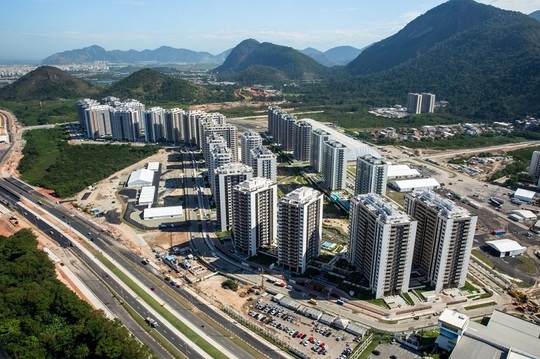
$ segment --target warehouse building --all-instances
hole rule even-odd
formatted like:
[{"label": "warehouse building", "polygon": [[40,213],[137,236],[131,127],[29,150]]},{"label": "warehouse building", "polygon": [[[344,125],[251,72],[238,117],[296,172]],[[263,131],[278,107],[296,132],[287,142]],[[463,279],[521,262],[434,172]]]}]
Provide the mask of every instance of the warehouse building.
[{"label": "warehouse building", "polygon": [[150,170],[146,169],[140,169],[135,171],[131,174],[127,183],[127,187],[131,188],[136,187],[151,186],[153,183],[154,176],[154,172]]},{"label": "warehouse building", "polygon": [[143,186],[141,189],[138,200],[138,204],[139,206],[146,205],[153,205],[156,191],[156,188],[153,186]]},{"label": "warehouse building", "polygon": [[148,208],[144,209],[143,214],[143,219],[146,220],[172,218],[182,217],[182,206],[169,206],[171,207],[166,207]]},{"label": "warehouse building", "polygon": [[521,246],[520,244],[513,240],[507,239],[500,239],[502,240],[487,241],[485,242],[489,249],[491,253],[495,256],[502,257],[515,256],[523,254],[527,248]]},{"label": "warehouse building", "polygon": [[419,177],[422,175],[416,169],[412,169],[407,165],[388,165],[387,176],[388,179],[405,178],[414,178]]},{"label": "warehouse building", "polygon": [[528,203],[532,202],[533,199],[536,193],[533,191],[526,190],[522,189],[517,189],[513,196],[513,198],[523,202]]},{"label": "warehouse building", "polygon": [[390,182],[389,186],[399,192],[409,192],[415,190],[425,190],[429,189],[440,188],[440,183],[433,178],[420,178],[422,179],[401,180]]}]

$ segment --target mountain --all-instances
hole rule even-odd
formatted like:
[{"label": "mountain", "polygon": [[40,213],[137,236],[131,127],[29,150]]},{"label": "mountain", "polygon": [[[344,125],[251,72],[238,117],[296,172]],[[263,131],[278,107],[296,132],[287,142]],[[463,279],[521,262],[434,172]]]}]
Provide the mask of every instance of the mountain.
[{"label": "mountain", "polygon": [[341,65],[346,65],[357,57],[366,47],[362,49],[358,49],[350,46],[338,46],[340,47],[335,47],[328,50],[324,52],[324,55],[331,60],[336,62]]},{"label": "mountain", "polygon": [[529,14],[529,16],[539,21],[540,21],[540,10],[536,10],[538,11],[535,11]]},{"label": "mountain", "polygon": [[497,15],[501,10],[494,7],[477,3],[471,0],[451,0],[430,10],[412,21],[396,34],[372,45],[361,53],[358,57],[347,65],[348,69],[355,74],[362,74],[373,73],[386,70],[422,55],[426,53],[436,45],[456,35],[473,28]]},{"label": "mountain", "polygon": [[95,87],[87,82],[77,78],[57,68],[48,66],[41,66],[23,76],[16,81],[0,89],[0,98],[6,100],[26,101],[27,100],[50,100],[87,97],[97,94],[99,90]]},{"label": "mountain", "polygon": [[98,61],[119,62],[124,62],[131,63],[135,62],[184,63],[209,63],[222,64],[229,53],[230,49],[216,56],[206,52],[197,52],[186,49],[178,49],[167,46],[163,46],[153,50],[145,50],[141,51],[131,50],[126,51],[118,50],[107,51],[100,46],[94,45],[85,48],[66,51],[54,54],[43,60],[42,64],[53,65],[58,65]]},{"label": "mountain", "polygon": [[322,65],[329,67],[341,65],[344,65],[328,56],[324,53],[316,49],[309,47],[308,48],[301,50],[297,50],[300,52],[310,57]]},{"label": "mountain", "polygon": [[[430,92],[436,94],[437,99],[450,101],[449,111],[469,118],[487,120],[507,120],[528,114],[535,115],[540,113],[540,28],[539,22],[522,13],[503,10],[466,0],[451,0],[431,10],[413,21],[395,35],[376,44],[362,52],[357,59],[346,66],[351,74],[364,74],[341,80],[342,84],[326,85],[330,88],[343,88],[342,98],[369,98],[374,107],[386,103],[405,103],[408,92]],[[373,59],[378,59],[380,63],[376,63]]]},{"label": "mountain", "polygon": [[134,98],[143,102],[193,102],[201,99],[205,92],[204,88],[194,85],[188,81],[167,76],[152,69],[142,69],[119,81],[101,92],[98,97],[114,96],[120,98]]},{"label": "mountain", "polygon": [[[233,79],[239,81],[249,81],[264,82],[267,80],[274,80],[270,82],[286,80],[311,80],[319,78],[325,73],[326,68],[308,56],[301,53],[293,48],[267,43],[260,43],[253,39],[249,39],[243,41],[230,51],[229,55],[222,65],[212,71],[223,78]],[[261,80],[257,81],[256,71],[261,71]],[[272,76],[278,76],[273,79]]]}]

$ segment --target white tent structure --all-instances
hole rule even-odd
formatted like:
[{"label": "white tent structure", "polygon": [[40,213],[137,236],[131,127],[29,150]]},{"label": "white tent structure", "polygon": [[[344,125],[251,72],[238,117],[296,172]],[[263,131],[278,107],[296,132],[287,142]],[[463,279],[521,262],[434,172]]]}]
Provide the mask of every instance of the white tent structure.
[{"label": "white tent structure", "polygon": [[526,248],[521,246],[520,244],[513,240],[507,239],[502,239],[500,240],[488,241],[484,242],[497,253],[499,257],[503,257],[520,255],[525,252]]},{"label": "white tent structure", "polygon": [[131,174],[127,183],[127,187],[136,187],[151,186],[153,182],[154,176],[154,172],[147,169],[140,169],[135,171]]}]

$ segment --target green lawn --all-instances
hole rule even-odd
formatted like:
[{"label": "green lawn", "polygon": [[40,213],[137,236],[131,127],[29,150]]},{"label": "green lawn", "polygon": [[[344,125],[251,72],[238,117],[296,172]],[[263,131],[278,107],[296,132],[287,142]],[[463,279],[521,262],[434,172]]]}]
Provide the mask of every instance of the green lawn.
[{"label": "green lawn", "polygon": [[521,263],[516,266],[516,268],[518,271],[532,275],[536,274],[537,268],[535,263],[529,258],[525,256],[522,255],[517,257]]},{"label": "green lawn", "polygon": [[493,268],[494,264],[487,256],[487,255],[480,251],[476,249],[474,249],[473,248],[472,253],[476,258],[484,263],[490,267]]}]

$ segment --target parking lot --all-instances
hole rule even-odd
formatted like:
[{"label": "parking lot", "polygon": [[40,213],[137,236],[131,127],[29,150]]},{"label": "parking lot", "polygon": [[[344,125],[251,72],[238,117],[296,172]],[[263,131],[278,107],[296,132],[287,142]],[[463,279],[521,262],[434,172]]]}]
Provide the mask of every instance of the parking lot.
[{"label": "parking lot", "polygon": [[303,353],[308,357],[313,357],[315,354],[332,358],[346,359],[357,344],[357,338],[353,335],[342,330],[332,328],[317,321],[313,321],[278,304],[260,298],[251,308],[248,312],[249,316],[271,330],[277,336],[299,351]]},{"label": "parking lot", "polygon": [[381,358],[388,359],[386,358],[395,359],[415,359],[422,358],[421,353],[415,352],[410,348],[403,345],[397,342],[391,343],[386,343],[378,345],[371,353],[369,357],[372,359]]}]

